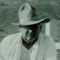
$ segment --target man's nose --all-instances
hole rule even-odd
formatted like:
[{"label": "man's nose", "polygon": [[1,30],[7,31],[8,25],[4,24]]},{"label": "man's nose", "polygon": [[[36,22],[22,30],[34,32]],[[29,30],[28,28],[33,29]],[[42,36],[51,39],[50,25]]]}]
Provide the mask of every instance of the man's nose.
[{"label": "man's nose", "polygon": [[33,31],[30,29],[27,31],[28,33],[29,34]]},{"label": "man's nose", "polygon": [[29,30],[30,34],[32,31],[30,28]]}]

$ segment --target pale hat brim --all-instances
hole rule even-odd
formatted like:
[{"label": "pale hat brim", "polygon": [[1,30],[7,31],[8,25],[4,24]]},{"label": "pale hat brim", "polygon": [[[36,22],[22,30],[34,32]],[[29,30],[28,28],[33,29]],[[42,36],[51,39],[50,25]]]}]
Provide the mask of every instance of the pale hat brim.
[{"label": "pale hat brim", "polygon": [[13,25],[31,25],[41,23],[43,24],[51,21],[50,20],[49,18],[44,18],[46,19],[42,19],[37,21],[29,21],[21,23],[10,23]]}]

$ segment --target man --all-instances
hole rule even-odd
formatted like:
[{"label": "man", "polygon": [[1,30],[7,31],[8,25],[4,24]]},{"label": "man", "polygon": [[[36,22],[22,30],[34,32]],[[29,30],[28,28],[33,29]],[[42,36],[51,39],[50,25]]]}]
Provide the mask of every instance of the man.
[{"label": "man", "polygon": [[19,28],[20,32],[15,34],[10,35],[3,40],[0,45],[0,60],[56,60],[56,50],[54,42],[51,37],[48,37],[42,34],[41,31],[42,25],[43,23],[47,23],[49,20],[50,19],[46,18],[41,19],[37,17],[39,17],[37,12],[35,8],[30,4],[28,3],[24,3],[26,4],[23,4],[20,8],[18,12],[19,16],[19,19],[20,23],[11,23],[14,25],[18,25],[20,29]]}]

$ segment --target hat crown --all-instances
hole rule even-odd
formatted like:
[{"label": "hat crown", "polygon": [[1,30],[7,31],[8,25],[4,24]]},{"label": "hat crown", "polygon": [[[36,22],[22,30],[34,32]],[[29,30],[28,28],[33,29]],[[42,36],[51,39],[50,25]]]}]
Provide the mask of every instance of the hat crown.
[{"label": "hat crown", "polygon": [[23,4],[19,10],[19,16],[20,24],[22,22],[26,22],[31,20],[32,14],[31,15],[32,11],[32,10],[29,4],[28,3],[24,3],[26,4]]},{"label": "hat crown", "polygon": [[[26,3],[24,4],[20,7],[20,8],[18,12],[19,16],[20,23],[23,22],[33,21],[38,20],[37,18],[37,14],[33,7],[27,3]],[[33,15],[34,15],[34,16],[33,17]],[[35,18],[35,19],[34,20],[34,18]]]}]

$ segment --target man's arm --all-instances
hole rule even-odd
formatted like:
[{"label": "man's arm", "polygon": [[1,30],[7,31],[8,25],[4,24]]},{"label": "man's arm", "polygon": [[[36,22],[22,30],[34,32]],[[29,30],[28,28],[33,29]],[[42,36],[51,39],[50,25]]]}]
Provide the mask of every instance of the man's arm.
[{"label": "man's arm", "polygon": [[46,56],[45,54],[46,60],[57,60],[57,52],[55,44],[53,39],[49,37],[47,40],[46,46],[47,44],[46,49]]},{"label": "man's arm", "polygon": [[10,36],[5,37],[1,42],[0,45],[0,60],[6,60],[7,56],[7,49],[9,45],[9,40]]}]

